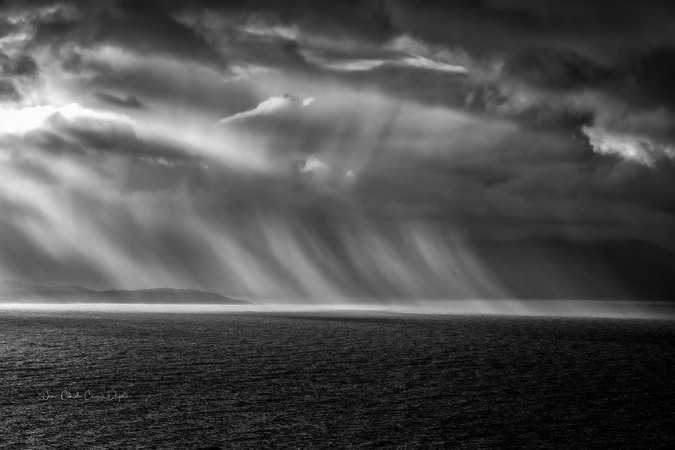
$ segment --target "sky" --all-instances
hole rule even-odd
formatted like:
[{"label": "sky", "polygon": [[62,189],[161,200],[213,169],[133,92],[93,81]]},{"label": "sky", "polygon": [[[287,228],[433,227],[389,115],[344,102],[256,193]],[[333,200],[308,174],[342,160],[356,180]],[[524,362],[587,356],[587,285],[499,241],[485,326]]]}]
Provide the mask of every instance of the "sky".
[{"label": "sky", "polygon": [[213,290],[224,294],[300,298],[403,298],[620,297],[646,289],[658,297],[673,268],[675,213],[675,4],[666,0],[462,0],[430,1],[376,0],[230,0],[40,1],[0,0],[0,278],[48,285],[73,284],[102,289],[168,287]]}]

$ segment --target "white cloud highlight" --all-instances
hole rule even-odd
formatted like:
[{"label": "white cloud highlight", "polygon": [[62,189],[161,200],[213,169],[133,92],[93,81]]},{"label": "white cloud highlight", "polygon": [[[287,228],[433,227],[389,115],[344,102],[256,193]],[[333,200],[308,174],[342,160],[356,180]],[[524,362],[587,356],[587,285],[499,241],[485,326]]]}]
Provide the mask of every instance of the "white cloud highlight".
[{"label": "white cloud highlight", "polygon": [[300,100],[290,95],[286,94],[282,96],[275,96],[268,99],[259,104],[256,108],[243,112],[234,115],[220,120],[217,125],[223,125],[243,120],[252,117],[271,114],[282,110],[291,108],[297,105],[301,107],[306,107],[312,104],[316,100],[312,97]]},{"label": "white cloud highlight", "polygon": [[328,165],[315,156],[313,155],[309,155],[306,160],[304,164],[300,169],[301,173],[322,171],[328,169]]},{"label": "white cloud highlight", "polygon": [[72,103],[58,108],[52,105],[47,105],[14,109],[8,109],[0,108],[0,133],[7,134],[22,134],[43,127],[50,121],[55,121],[64,120],[72,122],[77,120],[94,121],[110,121],[122,124],[134,125],[134,122],[128,117],[121,114],[110,112],[85,108],[76,103]]},{"label": "white cloud highlight", "polygon": [[581,129],[587,137],[595,152],[601,154],[618,156],[624,159],[640,163],[648,166],[652,166],[660,159],[665,158],[675,158],[675,148],[671,146],[659,144],[649,137],[643,136],[637,136],[610,131],[596,126],[585,126]]},{"label": "white cloud highlight", "polygon": [[466,73],[467,69],[464,66],[447,64],[442,62],[436,61],[417,55],[412,55],[395,64],[399,65],[439,71],[462,73]]}]

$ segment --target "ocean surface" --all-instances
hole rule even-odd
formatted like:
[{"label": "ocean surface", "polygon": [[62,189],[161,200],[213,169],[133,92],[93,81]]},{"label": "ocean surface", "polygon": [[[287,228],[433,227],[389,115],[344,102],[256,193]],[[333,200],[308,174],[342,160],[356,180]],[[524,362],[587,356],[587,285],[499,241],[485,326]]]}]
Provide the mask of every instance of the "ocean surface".
[{"label": "ocean surface", "polygon": [[0,449],[58,449],[343,448],[451,448],[456,449],[509,448],[628,449],[671,448],[675,443],[675,322],[671,320],[610,318],[528,317],[485,315],[405,314],[376,311],[229,310],[188,312],[90,308],[14,308],[0,308]]}]

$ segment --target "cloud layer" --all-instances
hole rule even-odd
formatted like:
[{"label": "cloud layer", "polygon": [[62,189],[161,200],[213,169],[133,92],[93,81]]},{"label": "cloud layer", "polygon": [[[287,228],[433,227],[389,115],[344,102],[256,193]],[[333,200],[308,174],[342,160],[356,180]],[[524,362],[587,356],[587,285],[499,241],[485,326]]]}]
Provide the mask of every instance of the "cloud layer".
[{"label": "cloud layer", "polygon": [[[0,203],[5,213],[0,221],[0,277],[29,281],[132,288],[165,285],[214,289],[221,292],[314,297],[503,297],[524,295],[484,243],[506,249],[512,242],[523,244],[524,259],[538,260],[535,242],[555,240],[581,246],[627,241],[674,249],[675,203],[675,57],[674,7],[666,1],[406,1],[398,0],[220,2],[214,1],[7,1],[0,4],[4,19],[0,23]],[[564,280],[550,297],[591,295],[565,270],[568,252],[544,244],[554,275]],[[601,257],[596,264],[614,296],[627,291]]]}]

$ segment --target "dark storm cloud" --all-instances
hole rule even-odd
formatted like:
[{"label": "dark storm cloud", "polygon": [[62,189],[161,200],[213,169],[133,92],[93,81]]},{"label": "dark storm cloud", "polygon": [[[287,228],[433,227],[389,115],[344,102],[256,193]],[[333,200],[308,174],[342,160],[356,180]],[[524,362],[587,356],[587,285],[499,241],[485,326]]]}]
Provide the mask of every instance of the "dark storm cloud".
[{"label": "dark storm cloud", "polygon": [[39,70],[35,61],[30,55],[22,54],[12,57],[0,51],[0,100],[5,101],[17,102],[21,100],[23,96],[17,86],[18,84],[32,81],[37,77]]},{"label": "dark storm cloud", "polygon": [[[574,237],[591,241],[606,237],[672,243],[675,147],[673,6],[666,2],[521,0],[391,1],[113,1],[3,2],[9,20],[0,26],[12,50],[2,57],[1,101],[53,101],[55,111],[68,101],[85,105],[41,119],[35,105],[3,111],[0,177],[15,177],[0,186],[0,202],[15,218],[0,217],[0,269],[29,278],[58,281],[88,279],[95,284],[133,284],[142,275],[142,286],[163,283],[297,294],[401,295],[486,294],[492,278],[445,238],[454,229],[472,230],[479,239]],[[82,238],[104,257],[96,259],[78,250]],[[29,91],[27,82],[49,76],[44,90]]]},{"label": "dark storm cloud", "polygon": [[[425,219],[471,223],[496,223],[516,220],[522,223],[547,223],[573,227],[622,225],[624,235],[631,233],[629,224],[636,218],[663,228],[673,221],[667,217],[675,203],[671,169],[664,165],[652,169],[606,158],[593,152],[582,138],[565,133],[564,127],[537,127],[490,134],[489,122],[476,124],[473,130],[465,126],[431,140],[429,149],[424,149],[424,131],[405,123],[414,115],[402,114],[402,119],[397,122],[397,112],[392,112],[390,117],[379,117],[386,123],[391,122],[391,126],[371,130],[379,135],[367,166],[358,172],[358,181],[351,192],[371,215],[403,219]],[[341,155],[335,160],[319,155],[319,159],[328,163],[326,171],[344,175],[349,169],[348,161],[363,152],[359,116],[350,121],[320,120],[321,102],[302,108],[297,102],[264,114],[242,114],[236,123],[238,130],[247,130],[253,135],[268,133],[274,136],[275,157],[283,161],[292,151],[310,155],[317,149],[332,147]],[[402,145],[402,153],[390,150],[391,145]],[[419,153],[437,148],[434,154]],[[342,133],[335,135],[335,128],[341,129]],[[638,231],[642,238],[649,233]],[[406,153],[407,141],[412,146]]]},{"label": "dark storm cloud", "polygon": [[35,60],[30,55],[22,54],[14,58],[11,58],[0,51],[0,74],[7,77],[32,77],[36,76],[39,70]]},{"label": "dark storm cloud", "polygon": [[630,0],[622,1],[568,1],[552,0],[537,2],[526,2],[515,0],[476,1],[462,0],[445,2],[432,0],[412,3],[401,1],[389,3],[389,14],[394,25],[426,40],[449,46],[462,46],[477,54],[510,53],[535,44],[575,48],[601,58],[602,53],[619,51],[624,47],[636,47],[673,41],[675,34],[670,24],[675,10],[671,3],[659,0],[639,2]]},{"label": "dark storm cloud", "polygon": [[17,102],[22,98],[20,93],[17,90],[14,84],[11,80],[7,79],[0,79],[0,101],[6,101]]},{"label": "dark storm cloud", "polygon": [[536,100],[523,104],[514,104],[512,98],[513,92],[503,88],[498,82],[489,82],[476,84],[466,83],[463,90],[458,93],[458,101],[463,100],[466,110],[478,115],[486,115],[507,118],[516,122],[526,130],[533,130],[557,132],[563,131],[571,135],[579,134],[582,126],[592,123],[594,116],[593,108],[583,106],[569,105],[560,100],[559,93],[536,92]]},{"label": "dark storm cloud", "polygon": [[522,82],[531,87],[559,92],[571,92],[583,89],[590,89],[623,101],[628,109],[639,110],[665,107],[671,110],[675,109],[675,89],[670,81],[675,77],[675,47],[658,46],[639,49],[627,52],[609,63],[601,64],[572,51],[553,48],[539,47],[529,49],[516,53],[506,60],[503,73],[506,77]]},{"label": "dark storm cloud", "polygon": [[[381,43],[402,33],[408,33],[426,41],[452,47],[460,46],[479,53],[513,51],[536,42],[564,43],[586,49],[592,47],[601,49],[608,46],[613,49],[620,45],[636,46],[672,40],[675,36],[670,21],[675,10],[668,1],[576,1],[549,0],[537,2],[498,0],[482,1],[464,0],[442,1],[435,0],[403,1],[359,0],[336,2],[326,0],[307,2],[299,0],[280,3],[272,0],[251,2],[241,1],[204,1],[197,2],[171,2],[172,7],[194,10],[208,9],[221,12],[241,14],[243,18],[255,16],[273,23],[298,26],[310,33],[339,38]],[[637,36],[644,39],[638,43],[633,40]]]},{"label": "dark storm cloud", "polygon": [[[152,1],[111,1],[95,2],[76,1],[63,3],[37,2],[9,2],[7,9],[11,11],[28,11],[27,21],[32,31],[31,45],[46,45],[58,48],[63,45],[77,44],[84,47],[100,44],[113,44],[139,52],[149,54],[164,54],[185,59],[196,60],[221,67],[225,65],[219,53],[193,29],[182,24],[174,18],[171,11],[159,3]],[[46,12],[38,9],[50,6],[56,6]]]},{"label": "dark storm cloud", "polygon": [[504,70],[504,75],[513,77],[533,86],[548,89],[558,89],[562,90],[594,87],[610,78],[611,74],[610,70],[573,51],[539,47],[525,50],[517,53],[507,61]]},{"label": "dark storm cloud", "polygon": [[[522,82],[528,87],[563,92],[588,88],[597,89],[625,100],[629,108],[649,104],[653,107],[672,102],[672,52],[667,45],[675,44],[675,33],[671,25],[675,15],[675,9],[670,3],[661,1],[573,2],[546,1],[542,2],[502,1],[459,1],[443,2],[427,1],[412,3],[399,1],[385,2],[347,2],[335,7],[336,13],[328,16],[325,11],[334,11],[321,3],[300,8],[293,3],[282,8],[266,2],[258,2],[249,12],[271,14],[277,22],[296,25],[318,35],[335,35],[330,31],[339,28],[344,39],[357,39],[367,43],[378,42],[403,34],[409,34],[430,44],[440,44],[450,49],[463,48],[477,60],[487,57],[505,61],[502,76]],[[465,83],[425,79],[428,71],[420,70],[406,77],[402,68],[389,69],[385,66],[367,73],[349,74],[356,81],[369,78],[385,87],[391,85],[390,93],[419,91],[420,101],[437,101],[445,96],[449,98],[448,104],[458,106],[471,90]],[[362,31],[366,23],[379,32],[371,34]],[[246,10],[245,3],[234,3],[233,9]],[[216,9],[231,7],[213,2],[208,5]],[[572,111],[570,116],[583,116],[587,111]],[[327,16],[333,26],[321,27]],[[289,43],[286,48],[295,54],[295,44]],[[342,9],[351,10],[353,14],[341,14]],[[301,54],[304,43],[298,42]],[[425,88],[436,94],[425,94]]]},{"label": "dark storm cloud", "polygon": [[[208,44],[192,29],[175,19],[185,13],[213,12],[231,16],[243,22],[253,18],[263,23],[296,26],[312,34],[342,39],[379,43],[406,33],[431,43],[437,43],[452,48],[463,47],[472,52],[508,53],[530,46],[534,42],[587,50],[588,45],[602,50],[674,42],[675,35],[670,24],[675,8],[666,1],[578,1],[564,2],[557,0],[530,2],[501,0],[493,1],[423,1],[419,2],[368,0],[334,2],[326,0],[306,2],[300,0],[283,2],[269,1],[179,1],[161,2],[148,1],[107,1],[96,7],[88,6],[88,2],[74,2],[82,11],[99,12],[88,20],[94,29],[88,37],[102,40],[111,39],[142,48],[146,45],[156,51],[167,49],[187,57],[191,54],[209,53]],[[69,21],[62,18],[44,22],[63,25]],[[74,26],[79,28],[84,17],[75,21]],[[21,3],[9,2],[19,8]]]},{"label": "dark storm cloud", "polygon": [[4,18],[0,18],[0,38],[4,37],[14,32],[17,28],[15,24],[13,24],[6,19]]},{"label": "dark storm cloud", "polygon": [[[199,11],[205,8],[224,14],[233,13],[256,23],[258,27],[295,26],[307,34],[297,39],[271,35],[257,36],[238,29],[238,42],[229,42],[234,61],[238,60],[236,48],[246,55],[242,60],[287,70],[293,70],[341,83],[374,89],[405,99],[458,108],[468,106],[470,111],[501,115],[536,129],[564,129],[576,134],[584,126],[593,123],[598,110],[587,105],[572,104],[563,96],[586,89],[621,100],[627,110],[668,106],[671,97],[669,43],[675,43],[675,35],[670,25],[675,9],[666,2],[653,1],[641,2],[561,2],[552,0],[543,2],[495,1],[476,2],[468,1],[411,3],[399,1],[384,2],[370,1],[341,3],[337,5],[284,3],[282,7],[273,2],[194,3],[184,9],[175,2],[175,10]],[[465,51],[471,64],[468,74],[441,73],[430,68],[395,65],[396,55],[389,49],[372,50],[401,35],[411,36],[429,48]],[[354,71],[333,69],[318,63],[317,57],[328,65],[381,57],[382,63],[369,70]],[[318,45],[311,36],[328,37],[339,45]],[[476,94],[495,92],[492,99],[479,99]],[[523,88],[530,98],[524,105],[519,97]],[[490,69],[490,63],[504,65],[501,70]],[[345,50],[345,42],[362,43]],[[481,100],[487,106],[481,110]]]},{"label": "dark storm cloud", "polygon": [[116,11],[103,13],[98,19],[93,37],[95,41],[111,42],[120,44],[141,52],[159,52],[186,58],[195,58],[216,64],[220,63],[218,53],[199,35],[193,30],[183,25],[167,14],[165,9],[158,3],[127,0],[116,3]]},{"label": "dark storm cloud", "polygon": [[63,129],[64,134],[69,138],[69,147],[74,143],[87,151],[92,150],[104,153],[118,154],[138,158],[145,158],[150,161],[160,160],[165,161],[188,161],[192,157],[177,145],[173,145],[169,142],[165,143],[149,141],[138,137],[131,131],[123,128],[102,133],[98,130],[85,127],[69,126]]},{"label": "dark storm cloud", "polygon": [[651,107],[667,106],[671,111],[675,111],[675,87],[672,81],[675,76],[675,45],[667,46],[651,47],[629,57],[620,68],[623,72],[622,82],[617,88],[617,95],[624,95],[627,99],[638,106]]},{"label": "dark storm cloud", "polygon": [[146,109],[148,105],[146,105],[134,96],[130,95],[125,98],[120,97],[110,94],[102,92],[97,92],[94,94],[96,98],[106,103],[116,106],[124,108],[137,109]]},{"label": "dark storm cloud", "polygon": [[[38,27],[50,25],[65,30],[70,27],[80,31],[86,28],[93,42],[114,42],[142,52],[171,50],[176,56],[187,57],[188,45],[198,55],[206,45],[211,51],[219,45],[207,38],[198,24],[192,27],[180,18],[182,14],[207,13],[233,15],[245,21],[255,19],[260,27],[281,25],[296,26],[308,36],[299,40],[222,27],[225,36],[236,31],[238,39],[217,50],[248,56],[249,61],[287,70],[293,70],[358,87],[373,88],[397,97],[458,108],[464,107],[477,114],[489,114],[509,118],[527,128],[579,133],[581,128],[599,121],[597,108],[573,104],[563,97],[573,91],[589,89],[621,99],[630,112],[651,100],[650,106],[658,108],[659,96],[668,100],[668,52],[664,50],[646,51],[645,45],[672,41],[672,32],[664,24],[674,9],[665,2],[647,1],[637,5],[631,2],[597,2],[568,2],[548,1],[536,3],[503,0],[479,2],[464,1],[411,3],[398,1],[311,2],[215,2],[211,1],[193,2],[108,2],[92,17],[46,17]],[[476,80],[475,74],[443,73],[426,68],[391,65],[394,54],[383,55],[383,64],[373,69],[359,72],[327,69],[307,60],[307,50],[320,54],[325,61],[354,60],[377,55],[364,50],[350,55],[336,48],[320,48],[312,40],[312,36],[330,37],[337,42],[349,41],[371,45],[384,43],[401,34],[412,36],[427,44],[451,49],[462,48],[476,60],[495,58],[504,62],[504,68],[488,81]],[[511,86],[516,82],[522,84],[532,98],[525,104],[514,106],[520,89]],[[626,63],[616,60],[627,50],[639,55],[635,62]],[[138,83],[147,78],[141,73]],[[83,11],[88,7],[78,4]]]},{"label": "dark storm cloud", "polygon": [[[398,214],[410,217],[423,216],[438,219],[460,219],[472,222],[486,222],[512,219],[538,221],[550,221],[568,225],[599,224],[607,225],[627,221],[621,210],[631,210],[658,222],[659,215],[670,214],[675,200],[675,187],[671,181],[672,171],[664,167],[654,169],[606,160],[585,150],[584,142],[568,141],[560,151],[553,151],[535,134],[523,133],[518,136],[502,139],[499,143],[471,150],[467,149],[443,160],[400,155],[393,159],[384,155],[374,161],[372,165],[380,168],[361,173],[357,190],[372,211],[395,208]],[[480,150],[481,156],[471,155]]]},{"label": "dark storm cloud", "polygon": [[251,2],[243,1],[221,1],[205,0],[189,4],[188,8],[194,9],[207,8],[212,10],[239,14],[244,18],[251,16],[256,16],[261,19],[270,19],[277,23],[284,25],[296,25],[310,32],[333,37],[381,42],[392,37],[396,30],[390,20],[390,16],[385,2],[378,0],[348,0],[337,2],[326,0],[320,0],[309,2],[301,0],[293,0],[282,2],[267,0]]}]

